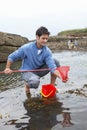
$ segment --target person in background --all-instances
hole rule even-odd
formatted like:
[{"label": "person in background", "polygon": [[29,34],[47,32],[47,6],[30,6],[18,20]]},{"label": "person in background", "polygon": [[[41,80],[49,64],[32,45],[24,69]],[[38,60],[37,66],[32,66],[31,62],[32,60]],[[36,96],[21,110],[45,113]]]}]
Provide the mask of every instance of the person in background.
[{"label": "person in background", "polygon": [[74,47],[77,51],[78,47],[78,40],[75,39],[74,42]]},{"label": "person in background", "polygon": [[[50,82],[50,83],[54,85],[55,83],[56,77],[61,78],[60,74],[58,70],[55,69],[61,66],[60,65],[58,61],[54,59],[53,58],[51,50],[46,46],[46,44],[48,40],[50,33],[46,27],[40,26],[42,27],[39,27],[36,31],[36,41],[29,43],[26,44],[20,47],[15,51],[8,56],[8,58],[4,72],[6,73],[4,74],[11,74],[13,70],[11,68],[12,63],[20,59],[22,60],[22,62],[20,70],[36,70],[36,71],[30,72],[23,72],[22,74],[22,78],[25,82],[25,89],[26,93],[30,93],[30,88],[38,88],[40,82],[40,78],[44,76],[50,72],[51,77]],[[37,73],[37,68],[38,69],[45,69],[43,68],[48,68],[48,70],[42,71],[38,71]],[[66,79],[67,80],[63,82],[65,82],[68,80]]]},{"label": "person in background", "polygon": [[72,39],[68,41],[68,47],[69,49],[73,49],[74,47],[74,43]]}]

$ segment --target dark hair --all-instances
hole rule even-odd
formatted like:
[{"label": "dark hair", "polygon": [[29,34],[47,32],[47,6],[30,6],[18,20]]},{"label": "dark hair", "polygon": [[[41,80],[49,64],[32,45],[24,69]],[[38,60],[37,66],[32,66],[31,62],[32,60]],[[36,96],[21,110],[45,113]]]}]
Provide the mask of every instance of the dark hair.
[{"label": "dark hair", "polygon": [[40,37],[41,35],[46,34],[50,35],[50,33],[46,27],[41,26],[41,27],[37,29],[36,34],[37,35]]}]

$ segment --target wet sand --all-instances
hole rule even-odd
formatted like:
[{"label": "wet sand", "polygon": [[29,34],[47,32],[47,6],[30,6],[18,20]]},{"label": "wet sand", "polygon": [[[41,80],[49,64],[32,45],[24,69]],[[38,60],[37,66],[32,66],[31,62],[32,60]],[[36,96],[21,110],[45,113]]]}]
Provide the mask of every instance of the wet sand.
[{"label": "wet sand", "polygon": [[[24,84],[22,80],[21,82],[20,74],[6,75],[0,75],[0,130],[52,130],[64,130],[62,129],[69,130],[87,130],[87,78],[87,54],[86,52],[70,51],[63,51],[58,53],[54,53],[54,57],[58,59],[60,61],[61,65],[70,65],[69,80],[67,83],[62,83],[60,79],[57,79],[56,84],[57,90],[58,88],[58,93],[56,93],[56,97],[55,97],[51,99],[42,98],[40,93],[41,87],[44,84],[48,84],[49,82],[49,74],[41,79],[41,81],[40,85],[38,89],[31,89],[31,96],[26,94],[24,90]],[[1,63],[0,68],[1,71],[4,67],[4,63],[3,66]],[[17,62],[14,68],[18,68],[19,64]]]}]

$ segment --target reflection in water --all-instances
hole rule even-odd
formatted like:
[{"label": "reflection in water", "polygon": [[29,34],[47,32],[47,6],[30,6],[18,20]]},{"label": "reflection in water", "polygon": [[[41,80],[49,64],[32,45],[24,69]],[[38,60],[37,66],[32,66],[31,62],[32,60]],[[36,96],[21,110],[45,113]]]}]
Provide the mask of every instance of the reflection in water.
[{"label": "reflection in water", "polygon": [[[0,74],[0,92],[7,90],[11,88],[13,88],[21,86],[23,83],[21,80],[21,74],[19,73],[13,73],[11,74]],[[20,67],[21,62],[19,61],[17,62],[16,62],[12,65],[12,69],[15,70],[15,69],[19,69]],[[5,68],[6,63],[0,63],[0,71],[3,71]],[[20,83],[20,81],[21,81],[21,82]]]},{"label": "reflection in water", "polygon": [[70,112],[66,112],[64,113],[63,114],[63,121],[61,123],[63,127],[68,127],[74,124],[71,122],[71,119]]},{"label": "reflection in water", "polygon": [[[68,113],[61,113],[66,109],[62,107],[62,103],[58,101],[60,100],[59,99],[55,97],[53,98],[48,98],[50,99],[38,97],[36,98],[37,97],[32,98],[28,96],[28,99],[25,100],[24,105],[24,106],[27,111],[26,115],[30,117],[29,122],[29,123],[25,124],[28,126],[25,126],[24,128],[24,124],[16,124],[17,129],[19,125],[20,126],[22,126],[23,125],[23,127],[19,128],[19,130],[50,130],[51,128],[59,123],[62,125],[63,125],[63,127],[67,126],[67,127],[71,125],[73,123],[69,122],[71,121],[70,113],[66,112]],[[63,114],[63,121],[58,121],[57,119],[57,115],[60,115],[58,114]]]}]

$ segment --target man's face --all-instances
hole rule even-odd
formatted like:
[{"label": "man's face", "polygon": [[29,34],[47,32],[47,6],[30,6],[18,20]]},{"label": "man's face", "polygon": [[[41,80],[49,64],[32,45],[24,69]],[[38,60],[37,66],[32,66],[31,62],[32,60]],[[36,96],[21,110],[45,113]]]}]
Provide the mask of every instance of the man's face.
[{"label": "man's face", "polygon": [[49,35],[48,34],[44,34],[42,35],[39,37],[40,36],[36,36],[38,48],[40,46],[45,46],[47,41],[48,41]]}]

